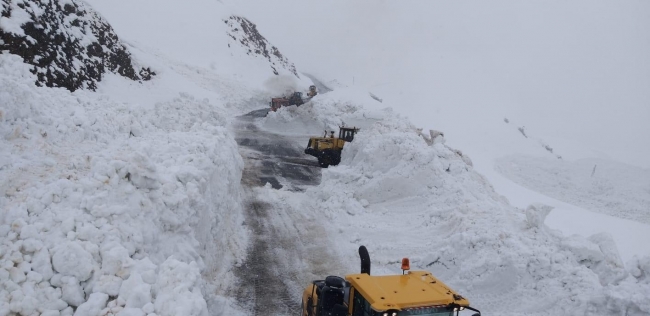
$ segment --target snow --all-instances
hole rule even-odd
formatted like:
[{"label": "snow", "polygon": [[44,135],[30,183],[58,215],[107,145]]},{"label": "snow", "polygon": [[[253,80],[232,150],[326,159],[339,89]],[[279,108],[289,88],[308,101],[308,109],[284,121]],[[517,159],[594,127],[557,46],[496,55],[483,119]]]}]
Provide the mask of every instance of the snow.
[{"label": "snow", "polygon": [[[3,209],[2,264],[6,273],[2,282],[11,295],[0,297],[16,313],[31,314],[36,305],[72,316],[71,306],[78,306],[76,315],[95,315],[104,308],[109,297],[118,295],[116,307],[124,313],[136,314],[144,308],[159,315],[205,315],[206,302],[201,291],[204,284],[201,274],[206,265],[199,253],[205,243],[219,243],[217,230],[202,230],[200,236],[192,231],[203,220],[208,227],[219,224],[231,226],[230,232],[241,235],[237,230],[239,188],[228,184],[239,183],[242,165],[235,143],[225,126],[225,116],[206,100],[198,100],[188,94],[178,94],[165,102],[143,104],[118,102],[105,95],[80,91],[74,94],[61,89],[37,88],[27,66],[19,58],[5,53],[0,55],[0,90],[2,121],[0,128],[3,160],[1,189],[6,193],[0,200]],[[232,254],[206,264],[229,264],[244,248],[232,248]],[[231,213],[228,219],[219,219],[226,210]],[[26,285],[41,282],[38,287]],[[245,235],[238,240],[245,242]]]},{"label": "snow", "polygon": [[87,301],[78,307],[73,316],[85,316],[98,315],[103,308],[105,307],[108,300],[108,295],[101,293],[92,293]]},{"label": "snow", "polygon": [[570,162],[562,160],[549,160],[540,158],[521,156],[512,156],[500,159],[496,161],[495,169],[502,174],[516,183],[564,202],[597,212],[646,224],[650,224],[650,213],[646,212],[650,207],[650,170],[614,162],[608,160],[584,159]]},{"label": "snow", "polygon": [[567,236],[546,226],[545,221],[553,207],[542,204],[533,205],[519,210],[497,193],[485,177],[476,172],[471,164],[438,135],[433,141],[405,119],[395,115],[384,115],[379,122],[371,119],[362,124],[366,105],[373,109],[375,101],[369,98],[353,107],[337,102],[342,96],[334,91],[297,108],[290,107],[268,116],[259,125],[274,131],[288,133],[285,122],[291,122],[289,130],[304,133],[300,126],[335,126],[343,121],[356,121],[363,127],[352,143],[346,145],[340,166],[324,169],[321,186],[306,190],[307,197],[295,197],[298,210],[329,219],[329,235],[336,236],[339,254],[348,265],[349,271],[354,271],[358,262],[356,248],[362,243],[370,248],[376,273],[399,273],[396,263],[400,256],[409,256],[415,269],[430,269],[447,283],[465,295],[484,312],[499,315],[538,312],[554,314],[581,313],[610,314],[627,308],[643,314],[650,312],[648,304],[634,293],[648,292],[647,284],[636,279],[630,267],[625,267],[612,237],[602,233],[586,238],[577,235]]},{"label": "snow", "polygon": [[[426,49],[400,53],[400,40],[388,43],[397,49],[377,50],[372,41],[386,44],[380,36],[368,36],[358,46],[332,45],[349,49],[315,50],[310,57],[294,49],[309,40],[331,41],[332,35],[300,39],[279,33],[260,17],[260,32],[271,31],[270,40],[295,41],[289,57],[313,58],[335,91],[318,95],[305,105],[282,108],[257,122],[259,129],[303,139],[346,125],[361,128],[354,142],[346,145],[340,165],[323,170],[321,184],[301,192],[256,187],[253,193],[281,210],[269,222],[306,232],[303,248],[318,257],[285,258],[303,283],[328,274],[348,274],[358,271],[357,247],[364,243],[371,251],[374,274],[399,273],[398,259],[409,256],[413,268],[430,270],[488,315],[545,314],[650,314],[650,249],[638,241],[650,238],[647,220],[648,200],[647,169],[611,162],[612,157],[638,164],[646,151],[644,127],[629,116],[645,117],[645,110],[633,107],[646,97],[632,86],[616,85],[617,92],[631,92],[622,117],[629,127],[598,139],[604,148],[595,149],[591,140],[580,145],[580,134],[547,116],[567,104],[559,95],[547,101],[560,101],[552,112],[529,112],[512,105],[527,100],[527,109],[544,107],[540,91],[526,92],[535,82],[531,75],[515,85],[487,81],[490,76],[519,78],[515,70],[529,59],[516,60],[502,72],[480,67],[485,59],[465,61],[466,52],[448,61],[456,49],[483,43],[424,27],[412,34],[384,21],[400,20],[410,7],[420,19],[431,12],[428,7],[397,6],[389,2],[374,8],[360,2],[344,13],[355,22],[322,32],[335,32],[351,45],[358,33],[376,25],[392,37],[415,38],[429,32],[444,39],[439,56]],[[235,116],[267,105],[268,97],[312,84],[306,76],[296,77],[284,68],[274,77],[266,59],[251,55],[228,36],[227,17],[242,15],[257,23],[255,10],[227,1],[87,1],[114,26],[138,63],[149,65],[159,74],[150,82],[136,83],[107,74],[95,92],[34,87],[35,77],[19,57],[0,53],[0,180],[0,314],[83,315],[242,315],[231,288],[238,281],[232,270],[244,261],[251,233],[243,223],[241,178],[244,165],[229,125]],[[442,5],[440,27],[472,35],[452,21],[459,7]],[[339,11],[341,4],[318,3],[310,9],[325,8],[320,14],[298,14],[295,18],[317,21]],[[365,68],[351,65],[344,55],[363,56]],[[465,19],[486,20],[479,6]],[[1,21],[0,26],[5,31],[21,21]],[[518,88],[512,100],[502,94],[513,86]],[[576,88],[578,94],[593,91],[587,83]],[[398,26],[413,26],[419,19],[405,19]],[[450,76],[446,62],[462,71]],[[633,143],[639,151],[616,150]],[[348,83],[348,74],[356,75],[356,83]],[[273,23],[298,29],[295,23]],[[609,81],[602,79],[593,86],[602,87]],[[557,84],[582,77],[575,74]],[[369,59],[368,51],[383,53]],[[294,297],[301,289],[287,289]]]},{"label": "snow", "polygon": [[0,27],[3,31],[13,33],[20,36],[26,36],[21,26],[26,23],[30,21],[30,17],[29,13],[18,5],[18,3],[25,3],[22,1],[18,1],[12,0],[8,6],[11,10],[11,17],[6,17],[4,16],[0,17]]}]

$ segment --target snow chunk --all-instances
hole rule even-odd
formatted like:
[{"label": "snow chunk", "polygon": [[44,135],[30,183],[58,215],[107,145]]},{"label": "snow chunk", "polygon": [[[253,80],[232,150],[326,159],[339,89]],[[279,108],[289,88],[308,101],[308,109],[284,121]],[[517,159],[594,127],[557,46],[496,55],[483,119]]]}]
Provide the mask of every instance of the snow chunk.
[{"label": "snow chunk", "polygon": [[636,257],[626,264],[629,268],[631,274],[638,280],[645,283],[650,284],[650,256],[645,257],[641,258]]},{"label": "snow chunk", "polygon": [[101,269],[103,273],[107,274],[121,276],[119,277],[125,278],[129,276],[129,268],[132,266],[133,262],[129,255],[129,251],[121,245],[113,243],[108,243],[110,244],[103,245],[100,251],[102,259],[102,265]]},{"label": "snow chunk", "polygon": [[121,287],[119,293],[118,299],[126,301],[125,307],[140,308],[151,302],[151,285],[144,283],[139,273],[134,271],[127,280],[123,282]]},{"label": "snow chunk", "polygon": [[72,306],[78,306],[85,301],[85,297],[84,292],[77,279],[73,277],[63,277],[62,280],[63,284],[62,291],[62,299],[67,303]]},{"label": "snow chunk", "polygon": [[84,281],[89,279],[93,270],[94,261],[91,254],[87,251],[77,242],[68,242],[63,245],[56,247],[52,259],[53,266],[56,271],[64,275],[76,277],[79,281]]},{"label": "snow chunk", "polygon": [[550,213],[552,211],[553,207],[547,205],[539,204],[529,205],[525,212],[527,221],[528,227],[533,228],[538,228],[543,226],[546,218]]},{"label": "snow chunk", "polygon": [[195,262],[188,264],[177,260],[173,258],[168,258],[160,267],[158,279],[156,284],[157,292],[157,296],[154,303],[156,314],[163,316],[167,316],[184,315],[188,316],[197,315],[207,315],[207,305],[198,286],[201,278],[199,270]]},{"label": "snow chunk", "polygon": [[15,267],[11,267],[9,271],[10,272],[11,280],[16,283],[21,283],[25,281],[26,279],[25,273],[19,269]]},{"label": "snow chunk", "polygon": [[41,316],[59,316],[61,315],[59,311],[57,310],[44,310],[41,312]]},{"label": "snow chunk", "polygon": [[25,225],[25,226],[21,228],[20,235],[20,239],[37,238],[39,234],[38,231],[34,225]]},{"label": "snow chunk", "polygon": [[102,275],[99,279],[94,285],[93,292],[100,292],[105,293],[111,296],[118,296],[122,283],[123,279],[117,276],[112,276]]},{"label": "snow chunk", "polygon": [[42,248],[34,254],[31,262],[33,271],[37,272],[43,276],[44,280],[49,280],[54,274],[52,267],[50,256],[48,249]]},{"label": "snow chunk", "polygon": [[100,311],[105,307],[108,300],[108,295],[103,293],[92,293],[87,301],[79,306],[73,316],[95,316],[99,315]]},{"label": "snow chunk", "polygon": [[133,308],[127,308],[129,307],[125,308],[118,313],[117,316],[145,316],[145,314],[141,309]]}]

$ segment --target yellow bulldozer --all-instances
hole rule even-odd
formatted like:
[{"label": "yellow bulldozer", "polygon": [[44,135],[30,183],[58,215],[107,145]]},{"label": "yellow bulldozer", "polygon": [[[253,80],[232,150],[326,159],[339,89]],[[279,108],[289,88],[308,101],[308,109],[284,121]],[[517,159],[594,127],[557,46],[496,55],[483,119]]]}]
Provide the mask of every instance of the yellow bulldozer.
[{"label": "yellow bulldozer", "polygon": [[337,165],[340,163],[342,150],[346,142],[352,142],[355,134],[360,130],[354,127],[352,128],[339,126],[339,137],[334,137],[334,131],[328,136],[326,130],[323,137],[311,137],[304,152],[317,158],[320,166],[326,168],[330,165]]},{"label": "yellow bulldozer", "polygon": [[410,271],[410,265],[407,257],[402,260],[403,275],[370,276],[370,258],[366,248],[362,246],[358,249],[361,260],[361,273],[348,275],[343,278],[336,276],[329,276],[324,280],[316,280],[311,282],[303,292],[301,306],[301,316],[410,316],[414,315],[427,316],[457,316],[464,310],[476,312],[472,316],[481,316],[480,311],[470,306],[468,300],[455,292],[429,272],[423,271]]},{"label": "yellow bulldozer", "polygon": [[311,98],[315,97],[318,94],[317,89],[315,85],[311,85],[307,94],[308,97]]}]

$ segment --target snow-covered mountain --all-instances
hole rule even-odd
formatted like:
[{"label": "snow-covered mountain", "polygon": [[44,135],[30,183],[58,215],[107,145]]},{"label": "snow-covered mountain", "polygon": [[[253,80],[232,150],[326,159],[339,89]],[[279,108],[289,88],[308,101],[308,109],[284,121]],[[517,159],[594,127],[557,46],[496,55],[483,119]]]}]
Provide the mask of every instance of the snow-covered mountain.
[{"label": "snow-covered mountain", "polygon": [[[625,180],[610,178],[620,166],[598,162],[597,176],[608,177],[589,189],[558,192],[551,177],[534,180],[537,174],[569,169],[574,174],[560,182],[567,187],[584,180],[584,166],[551,165],[507,154],[532,153],[558,162],[557,155],[568,155],[550,138],[509,113],[480,112],[482,116],[461,124],[462,116],[437,104],[440,127],[412,124],[412,113],[400,111],[400,94],[347,84],[347,72],[332,67],[323,80],[338,82],[303,106],[289,107],[243,124],[235,117],[268,106],[268,98],[293,90],[304,90],[314,82],[300,72],[310,58],[314,64],[326,59],[296,55],[300,46],[320,50],[313,56],[329,56],[329,67],[351,52],[390,62],[399,55],[381,54],[370,46],[313,46],[319,35],[341,32],[350,41],[367,27],[377,26],[393,35],[396,29],[387,22],[415,23],[405,15],[385,15],[384,2],[356,4],[348,11],[323,3],[288,8],[257,3],[202,0],[122,0],[52,1],[2,0],[0,71],[0,283],[0,315],[251,315],[249,293],[261,273],[278,274],[283,284],[274,284],[270,293],[297,304],[302,286],[314,278],[358,271],[357,247],[363,243],[370,249],[375,273],[398,273],[397,259],[409,256],[414,268],[431,270],[486,314],[504,315],[545,314],[650,315],[650,257],[621,258],[616,238],[603,233],[587,237],[565,235],[544,225],[551,207],[541,204],[530,205],[530,192],[523,201],[503,198],[506,177],[553,198],[574,191],[567,203],[590,205],[590,190]],[[299,151],[309,137],[342,125],[362,128],[354,142],[346,145],[341,165],[323,170],[319,185],[295,189],[282,174],[277,176],[283,189],[249,186],[241,173],[264,160],[260,157],[241,159],[246,151],[236,143],[237,128],[284,141]],[[241,276],[257,243],[255,225],[246,211],[253,198],[259,220],[281,236],[265,244],[279,261],[267,262],[267,270]],[[305,29],[299,20],[329,18],[347,16],[334,28],[309,38],[293,35],[288,29]],[[256,20],[263,8],[274,21],[270,36]],[[486,119],[499,124],[484,124],[480,136],[459,130]],[[618,207],[634,204],[643,212],[647,199],[642,196]],[[614,195],[598,201],[600,209],[619,198]],[[637,178],[638,193],[645,194],[643,177]],[[357,19],[368,13],[379,14],[375,20]],[[442,130],[444,136],[427,132],[430,127]],[[291,55],[274,38],[292,47]],[[494,167],[494,157],[499,159],[500,174]],[[366,40],[383,40],[375,34]],[[416,94],[402,100],[415,101]]]},{"label": "snow-covered mountain", "polygon": [[148,80],[155,74],[150,69],[134,65],[130,54],[108,23],[82,2],[76,1],[52,2],[3,0],[0,35],[0,50],[21,56],[26,63],[33,65],[31,72],[37,75],[36,84],[51,87],[63,87],[71,91],[83,88],[94,90],[105,72],[112,72],[135,81]]}]

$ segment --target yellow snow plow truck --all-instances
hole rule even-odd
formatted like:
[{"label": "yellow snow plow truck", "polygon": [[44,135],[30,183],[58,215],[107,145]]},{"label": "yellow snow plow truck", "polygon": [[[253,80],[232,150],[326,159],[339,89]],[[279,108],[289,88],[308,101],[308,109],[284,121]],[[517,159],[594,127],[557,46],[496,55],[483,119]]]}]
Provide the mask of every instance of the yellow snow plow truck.
[{"label": "yellow snow plow truck", "polygon": [[341,158],[341,153],[345,142],[352,142],[355,134],[360,130],[358,128],[340,127],[338,138],[334,137],[334,131],[328,136],[326,131],[324,137],[311,137],[304,152],[317,158],[320,166],[326,168],[330,165],[339,165]]},{"label": "yellow snow plow truck", "polygon": [[335,276],[329,276],[324,280],[317,280],[310,283],[302,294],[301,316],[409,316],[413,315],[426,316],[457,316],[464,310],[476,312],[472,316],[481,316],[480,311],[469,306],[469,301],[455,292],[429,272],[423,271],[410,271],[409,261],[406,257],[402,261],[403,275],[370,276],[370,259],[366,248],[362,246],[358,249],[361,260],[361,273],[348,275],[343,278]]}]

